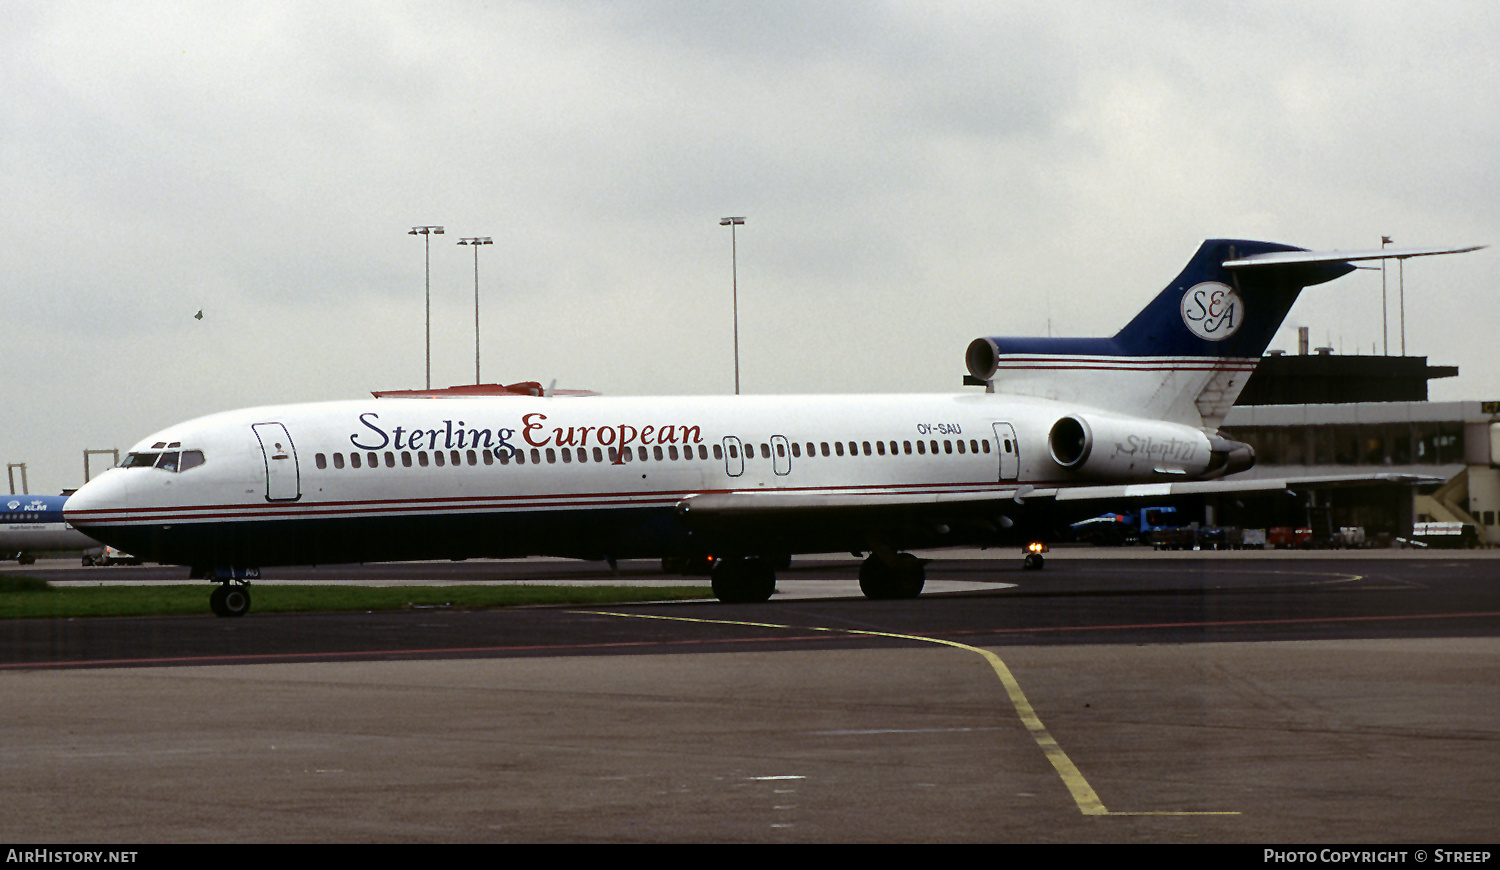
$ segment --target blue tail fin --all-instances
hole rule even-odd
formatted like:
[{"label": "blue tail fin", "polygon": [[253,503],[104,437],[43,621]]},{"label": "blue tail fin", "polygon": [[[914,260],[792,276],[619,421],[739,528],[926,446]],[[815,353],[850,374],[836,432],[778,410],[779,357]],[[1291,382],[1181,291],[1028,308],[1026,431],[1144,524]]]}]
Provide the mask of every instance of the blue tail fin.
[{"label": "blue tail fin", "polygon": [[1206,240],[1180,274],[1111,340],[1121,354],[1132,356],[1214,357],[1258,359],[1269,345],[1303,287],[1329,281],[1355,269],[1347,262],[1317,262],[1251,270],[1226,268],[1223,263],[1263,254],[1300,251],[1304,249],[1273,243],[1239,240]]},{"label": "blue tail fin", "polygon": [[1295,262],[1275,258],[1302,254],[1303,249],[1267,242],[1216,239],[1204,242],[1180,274],[1113,338],[979,338],[970,344],[966,358],[971,375],[993,383],[997,391],[1060,399],[1200,426],[1217,427],[1303,288],[1330,280],[1353,270],[1353,265],[1328,255],[1312,255]]}]

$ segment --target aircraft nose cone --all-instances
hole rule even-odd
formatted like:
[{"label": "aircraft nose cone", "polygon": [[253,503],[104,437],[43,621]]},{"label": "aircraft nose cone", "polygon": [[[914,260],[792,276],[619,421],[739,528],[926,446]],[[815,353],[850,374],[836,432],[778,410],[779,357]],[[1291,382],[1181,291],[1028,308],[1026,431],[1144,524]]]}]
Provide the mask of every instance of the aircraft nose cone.
[{"label": "aircraft nose cone", "polygon": [[67,522],[80,529],[107,523],[129,507],[129,489],[125,475],[112,470],[86,484],[69,497],[64,506],[64,516]]}]

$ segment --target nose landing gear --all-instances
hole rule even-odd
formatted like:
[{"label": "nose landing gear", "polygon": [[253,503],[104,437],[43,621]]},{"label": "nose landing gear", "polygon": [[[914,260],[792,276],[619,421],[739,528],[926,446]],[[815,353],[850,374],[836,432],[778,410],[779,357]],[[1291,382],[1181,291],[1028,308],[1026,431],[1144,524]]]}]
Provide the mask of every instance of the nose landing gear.
[{"label": "nose landing gear", "polygon": [[210,605],[212,610],[218,617],[241,617],[249,611],[251,604],[248,581],[225,581],[210,594]]}]

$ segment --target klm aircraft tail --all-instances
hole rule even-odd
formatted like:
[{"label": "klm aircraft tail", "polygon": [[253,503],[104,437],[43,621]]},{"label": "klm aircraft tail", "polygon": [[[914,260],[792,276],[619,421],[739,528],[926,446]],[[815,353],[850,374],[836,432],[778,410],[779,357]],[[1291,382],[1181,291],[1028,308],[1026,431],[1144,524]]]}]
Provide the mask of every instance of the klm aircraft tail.
[{"label": "klm aircraft tail", "polygon": [[1478,247],[1389,249],[1355,252],[1315,252],[1270,242],[1217,239],[1204,242],[1180,274],[1113,338],[976,338],[965,354],[970,374],[1002,392],[1071,401],[1135,415],[1217,429],[1303,288],[1332,280],[1355,269],[1354,261],[1472,251]]}]

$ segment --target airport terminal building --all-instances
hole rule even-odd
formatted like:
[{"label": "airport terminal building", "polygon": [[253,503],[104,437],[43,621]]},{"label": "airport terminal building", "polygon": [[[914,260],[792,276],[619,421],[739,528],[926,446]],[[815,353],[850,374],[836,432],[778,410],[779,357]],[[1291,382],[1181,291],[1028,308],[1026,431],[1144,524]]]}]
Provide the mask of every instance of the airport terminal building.
[{"label": "airport terminal building", "polygon": [[1321,348],[1316,354],[1266,356],[1221,427],[1228,436],[1252,445],[1258,462],[1245,476],[1260,477],[1354,474],[1378,471],[1418,475],[1442,482],[1419,486],[1382,486],[1326,489],[1278,499],[1239,500],[1223,498],[1205,503],[1205,523],[1249,528],[1288,525],[1323,527],[1362,526],[1370,535],[1408,536],[1415,521],[1459,522],[1473,525],[1480,543],[1500,546],[1500,401],[1426,402],[1427,379],[1456,375],[1455,367],[1430,367],[1424,357],[1335,356]]}]

